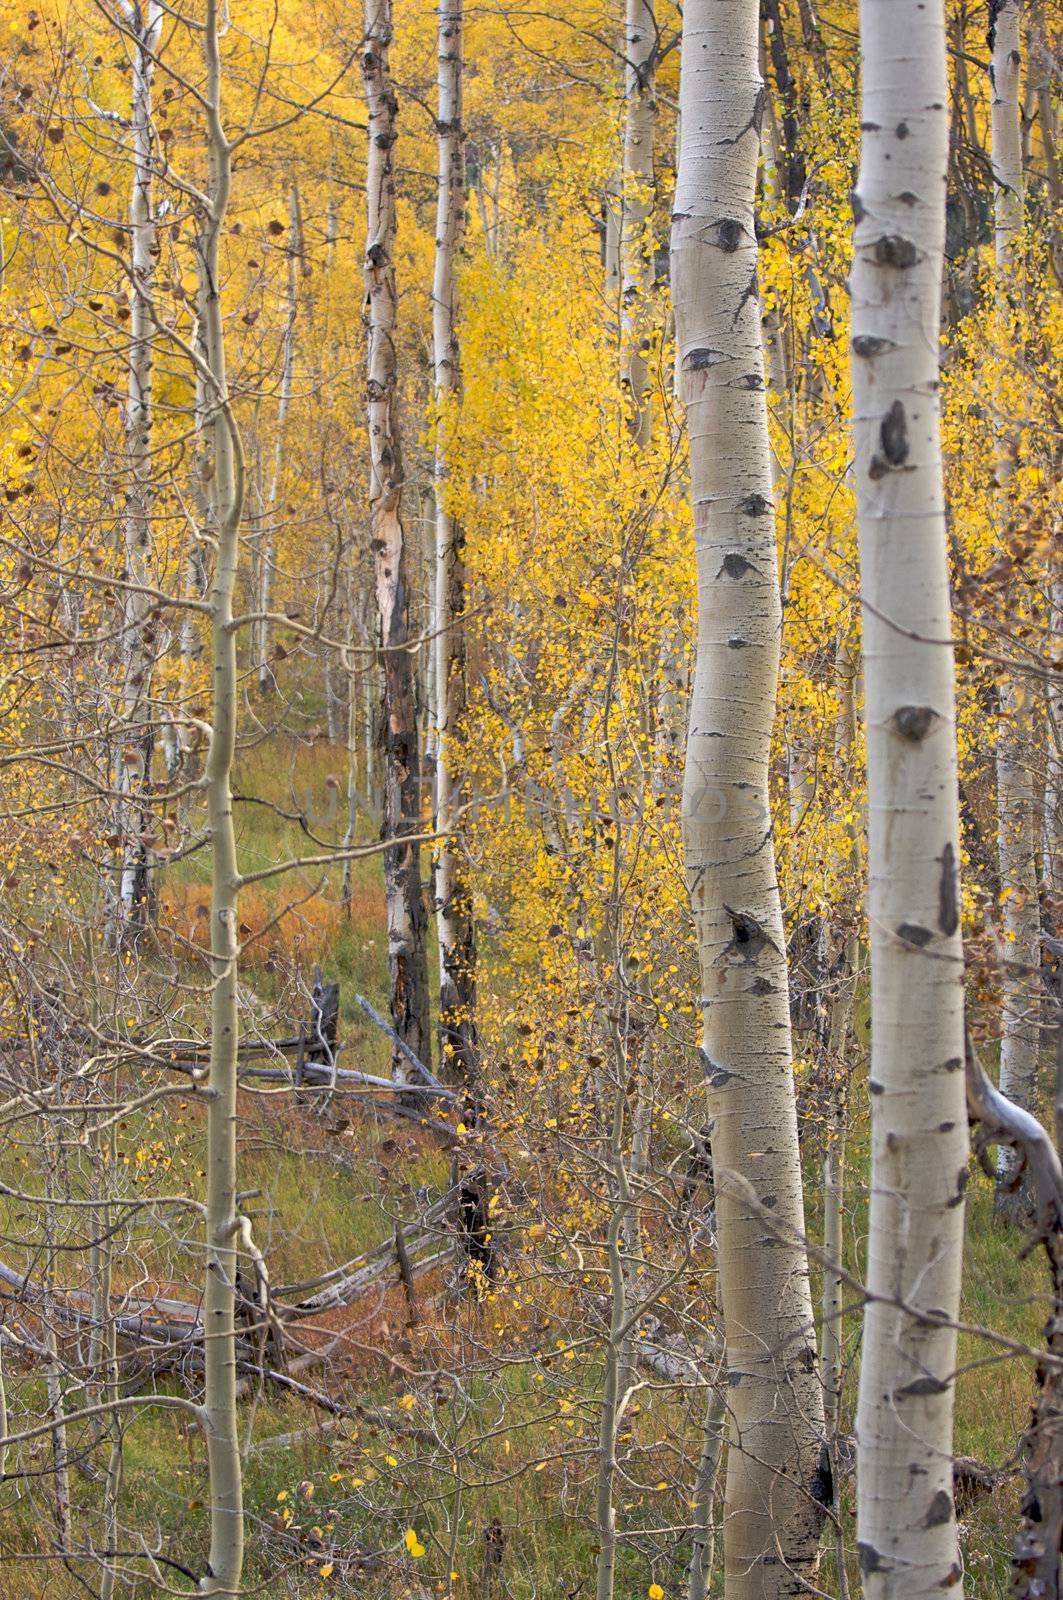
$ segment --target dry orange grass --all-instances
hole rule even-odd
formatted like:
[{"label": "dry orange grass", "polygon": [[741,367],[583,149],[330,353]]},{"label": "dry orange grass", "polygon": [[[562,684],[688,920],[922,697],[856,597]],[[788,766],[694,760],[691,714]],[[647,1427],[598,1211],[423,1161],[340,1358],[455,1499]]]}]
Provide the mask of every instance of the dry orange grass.
[{"label": "dry orange grass", "polygon": [[[278,892],[274,897],[252,887],[241,892],[238,933],[242,948],[241,962],[250,967],[268,968],[283,960],[301,963],[321,962],[339,932],[344,916],[340,903],[316,893],[301,899]],[[160,897],[159,916],[160,930],[171,932],[177,940],[206,952],[209,948],[210,902],[209,884],[167,884]]]}]

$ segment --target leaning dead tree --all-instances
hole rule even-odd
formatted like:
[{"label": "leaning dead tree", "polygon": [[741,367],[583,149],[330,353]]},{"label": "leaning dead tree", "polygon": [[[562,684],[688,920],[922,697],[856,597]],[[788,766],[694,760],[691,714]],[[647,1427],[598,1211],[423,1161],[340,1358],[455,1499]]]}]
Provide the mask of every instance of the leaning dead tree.
[{"label": "leaning dead tree", "polygon": [[[420,832],[421,789],[414,678],[408,644],[408,601],[401,506],[403,461],[399,427],[396,352],[397,290],[394,256],[395,228],[395,149],[398,107],[388,68],[393,19],[391,0],[366,0],[362,67],[368,111],[366,287],[367,373],[366,409],[369,441],[369,533],[374,565],[378,637],[383,683],[381,726],[384,756],[383,838],[390,844],[384,855],[391,1012],[396,1030],[422,1062],[430,1063],[431,1051],[426,942],[427,920],[422,894],[420,846],[403,838]],[[404,1060],[398,1051],[392,1058],[396,1077],[405,1076]]]},{"label": "leaning dead tree", "polygon": [[953,1406],[967,1170],[956,720],[939,410],[939,331],[949,126],[944,0],[862,0],[863,82],[861,168],[854,198],[853,381],[868,763],[872,1045],[870,1082],[872,1117],[870,1229],[867,1276],[872,1299],[866,1307],[857,1421],[859,1559],[867,1600],[914,1600],[963,1591],[952,1483]]}]

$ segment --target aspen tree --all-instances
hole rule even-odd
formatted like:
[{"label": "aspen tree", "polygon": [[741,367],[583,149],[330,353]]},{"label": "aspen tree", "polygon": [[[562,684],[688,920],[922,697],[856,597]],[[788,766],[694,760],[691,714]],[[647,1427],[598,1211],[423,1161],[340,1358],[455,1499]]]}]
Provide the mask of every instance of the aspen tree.
[{"label": "aspen tree", "polygon": [[151,694],[155,646],[149,619],[154,604],[144,587],[151,581],[152,535],[152,465],[151,461],[153,340],[152,291],[157,246],[153,198],[152,89],[162,14],[161,6],[151,0],[147,5],[133,4],[126,7],[132,59],[132,131],[133,165],[129,228],[131,240],[130,349],[125,426],[129,479],[123,529],[126,578],[132,587],[124,591],[122,725],[116,787],[127,797],[120,810],[120,886],[113,933],[117,941],[150,914],[151,883],[150,852],[145,840],[151,830],[150,811],[143,802],[150,785],[155,733]]},{"label": "aspen tree", "polygon": [[754,209],[763,91],[758,62],[759,8],[755,0],[695,0],[684,8],[680,102],[681,142],[672,238],[672,287],[689,435],[698,578],[698,652],[689,726],[683,803],[686,859],[701,967],[705,1071],[717,1197],[719,1281],[725,1333],[730,1427],[723,1533],[727,1600],[756,1600],[801,1593],[815,1569],[826,1488],[820,1476],[823,1413],[808,1275],[791,1048],[785,943],[768,808],[768,771],[780,643],[780,604],[759,309]]},{"label": "aspen tree", "polygon": [[284,464],[287,425],[293,390],[296,347],[296,323],[298,304],[298,275],[303,256],[303,230],[298,185],[293,182],[289,189],[289,217],[284,325],[282,334],[281,371],[273,465],[270,485],[263,509],[266,521],[259,557],[258,608],[260,615],[254,631],[256,642],[256,667],[259,690],[265,692],[271,687],[272,675],[268,660],[269,623],[266,615],[270,609],[274,560],[274,540],[273,525]]},{"label": "aspen tree", "polygon": [[863,87],[861,167],[855,196],[852,359],[868,758],[872,1056],[871,1060],[872,1166],[864,1339],[858,1405],[858,1554],[867,1600],[904,1600],[963,1593],[952,1487],[952,1421],[967,1168],[956,726],[939,417],[939,336],[944,249],[948,116],[944,4],[862,0]]},{"label": "aspen tree", "polygon": [[211,844],[211,1029],[207,1130],[206,1279],[203,1310],[205,1381],[203,1416],[207,1440],[210,1495],[210,1549],[207,1569],[200,1583],[200,1593],[229,1594],[239,1590],[243,1558],[243,1517],[241,1461],[237,1432],[235,1314],[237,1254],[236,1143],[238,1041],[237,936],[238,875],[231,780],[235,748],[238,682],[233,607],[244,493],[244,458],[228,392],[219,249],[230,194],[232,146],[222,123],[222,74],[217,0],[206,0],[203,38],[209,183],[200,201],[201,219],[197,246],[216,558],[208,595],[213,685],[210,741],[204,777]]},{"label": "aspen tree", "polygon": [[465,226],[465,174],[463,108],[463,0],[442,0],[438,22],[438,184],[433,296],[433,354],[437,426],[434,476],[435,498],[435,694],[438,711],[436,758],[436,816],[441,839],[435,860],[435,887],[440,973],[439,1034],[442,1067],[449,1061],[458,1076],[469,1082],[476,1074],[475,985],[476,952],[470,884],[460,840],[454,836],[455,807],[462,790],[456,743],[466,704],[465,576],[464,531],[446,504],[447,458],[461,382],[456,261]]},{"label": "aspen tree", "polygon": [[653,282],[654,262],[650,228],[654,206],[654,135],[657,110],[655,72],[658,42],[653,0],[627,0],[625,36],[625,99],[624,164],[620,241],[622,284],[622,378],[630,400],[629,426],[639,446],[649,445],[652,425],[652,408],[648,399],[648,369],[645,346],[646,301]]},{"label": "aspen tree", "polygon": [[[404,536],[400,515],[403,478],[394,338],[397,318],[397,293],[394,258],[395,220],[395,146],[398,108],[388,69],[393,17],[391,0],[366,0],[362,68],[368,108],[367,233],[365,264],[368,381],[366,406],[370,454],[369,533],[374,562],[377,637],[383,674],[384,840],[395,840],[384,853],[391,1011],[395,1031],[425,1065],[431,1056],[426,943],[426,915],[421,892],[419,846],[401,838],[420,829],[420,768],[413,669],[407,646],[408,620]],[[395,1079],[405,1079],[405,1060],[397,1050],[392,1058]]]},{"label": "aspen tree", "polygon": [[[1004,944],[1000,1087],[1005,1095],[1026,1109],[1035,1108],[1039,1033],[1036,994],[1031,977],[1040,966],[1040,929],[1036,861],[1037,840],[1035,783],[1032,761],[1033,735],[1033,697],[1023,677],[1009,673],[1001,684],[996,768],[999,860]],[[994,237],[997,307],[1002,331],[1014,325],[1013,309],[1022,289],[1015,286],[1021,267],[1019,247],[1023,225],[1023,166],[1020,121],[1020,8],[1018,0],[1000,0],[992,10],[991,115],[992,161],[995,184]],[[1000,492],[999,516],[1003,533],[1008,527],[1008,498],[1014,474],[1016,431],[1004,418],[999,424],[996,474]],[[998,1174],[1004,1184],[1010,1183],[1017,1159],[1010,1146],[1000,1146]]]}]

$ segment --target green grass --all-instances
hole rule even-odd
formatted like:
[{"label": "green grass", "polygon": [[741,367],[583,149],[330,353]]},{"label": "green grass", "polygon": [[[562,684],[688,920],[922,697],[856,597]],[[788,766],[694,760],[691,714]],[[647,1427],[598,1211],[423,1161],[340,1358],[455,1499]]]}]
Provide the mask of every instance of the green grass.
[{"label": "green grass", "polygon": [[[379,1411],[385,1420],[321,1428],[325,1413],[270,1392],[258,1402],[244,1484],[248,1517],[248,1588],[268,1600],[352,1591],[376,1600],[450,1592],[459,1600],[480,1597],[485,1529],[502,1528],[506,1592],[520,1600],[587,1593],[594,1562],[593,1508],[598,1356],[593,1348],[570,1366],[517,1357],[555,1342],[531,1324],[506,1344],[495,1339],[496,1304],[425,1290],[426,1328],[411,1332],[395,1285],[365,1309],[336,1358],[335,1392]],[[302,1281],[383,1240],[419,1185],[439,1194],[449,1181],[449,1155],[406,1124],[372,1123],[338,1097],[329,1112],[249,1088],[241,1096],[241,1187],[261,1191],[248,1204],[275,1283]],[[674,1600],[683,1586],[687,1486],[701,1420],[683,1401],[647,1392],[634,1416],[618,1496],[624,1540],[616,1600],[632,1600],[657,1581]],[[194,1569],[204,1560],[208,1537],[206,1464],[200,1435],[181,1415],[146,1410],[126,1430],[122,1522]],[[1020,1262],[1016,1230],[993,1215],[991,1183],[976,1172],[970,1186],[962,1316],[1038,1348],[1046,1314],[1044,1269],[1036,1254]],[[386,950],[378,855],[354,863],[356,918],[339,927],[321,962],[327,978],[341,981],[343,1065],[386,1071],[390,1046],[354,1003],[358,991],[386,1010]],[[1013,1359],[985,1365],[991,1346],[969,1334],[960,1339],[956,1450],[998,1468],[1010,1461],[1027,1420],[1033,1384],[1031,1363]],[[199,1107],[168,1100],[162,1119],[129,1118],[118,1139],[128,1193],[203,1191],[203,1132]],[[197,1223],[144,1213],[122,1240],[115,1281],[132,1286],[145,1276],[197,1294],[202,1266]],[[339,751],[324,744],[269,743],[242,755],[236,789],[293,810],[343,768]],[[1014,1480],[960,1512],[965,1554],[977,1600],[1005,1600],[1019,1491]],[[48,1478],[0,1485],[0,1557],[49,1548]],[[238,806],[241,868],[247,872],[316,849],[298,827],[264,806]],[[867,1107],[860,1075],[853,1085],[846,1198],[847,1266],[859,1275],[866,1229]],[[241,981],[283,1033],[292,1023],[294,962],[248,966]],[[65,1600],[86,1590],[52,1563],[12,1564],[5,1591],[22,1600]],[[30,1259],[21,1239],[41,1243],[41,1216],[9,1196],[0,1200],[1,1254],[14,1266]],[[315,888],[338,899],[340,870],[300,869],[269,890],[273,910]],[[8,1394],[14,1428],[42,1411],[43,1381],[9,1363]],[[39,1194],[40,1161],[9,1143],[0,1152],[0,1179]],[[74,1494],[87,1513],[79,1527],[98,1537],[99,1483],[74,1472]],[[818,1237],[822,1213],[815,1135],[807,1149],[808,1228]],[[174,1166],[136,1182],[136,1151],[160,1137]],[[846,1426],[855,1404],[860,1322],[854,1314],[847,1325]],[[170,870],[177,883],[201,883],[207,860],[203,851]],[[75,1149],[66,1155],[75,1191],[88,1192],[85,1156]],[[414,1562],[403,1545],[411,1526],[428,1552]],[[403,1429],[432,1428],[440,1441],[429,1450]],[[139,1598],[155,1591],[144,1576],[119,1591]],[[202,977],[199,962],[182,957],[181,974]],[[450,1529],[460,1519],[450,1584]],[[300,1438],[281,1448],[266,1441],[294,1431]],[[826,1557],[822,1582],[833,1593],[832,1557]],[[844,1494],[852,1548],[852,1484]],[[31,1457],[46,1472],[46,1440]],[[328,839],[342,834],[339,820],[321,827]],[[77,1272],[72,1251],[60,1270]],[[374,834],[363,817],[360,838]]]}]

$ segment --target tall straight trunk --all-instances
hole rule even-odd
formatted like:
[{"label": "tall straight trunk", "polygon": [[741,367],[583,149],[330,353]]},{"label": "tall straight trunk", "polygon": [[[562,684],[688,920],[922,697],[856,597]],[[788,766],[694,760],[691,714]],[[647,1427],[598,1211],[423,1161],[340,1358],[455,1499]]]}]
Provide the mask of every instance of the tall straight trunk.
[{"label": "tall straight trunk", "polygon": [[[1001,1092],[1025,1109],[1033,1109],[1036,1099],[1039,1031],[1036,980],[1040,954],[1040,920],[1037,879],[1037,809],[1033,771],[1034,699],[1030,684],[1009,674],[1001,685],[997,754],[998,852],[1002,901],[1001,920],[1005,945],[1000,1072]],[[992,159],[995,184],[995,233],[996,295],[1002,335],[1014,323],[1013,308],[1022,288],[1015,288],[1022,261],[1018,249],[1023,223],[1023,168],[1020,119],[1020,0],[1002,0],[994,19],[991,71],[991,119]],[[1004,421],[998,429],[996,473],[1000,491],[998,510],[1002,543],[1006,543],[1018,433]],[[1017,1156],[1009,1146],[999,1147],[998,1178],[1005,1188],[1012,1183]]]},{"label": "tall straight trunk", "polygon": [[821,1467],[823,1416],[806,1254],[783,925],[769,819],[768,777],[779,658],[781,616],[760,325],[754,209],[763,90],[758,63],[758,0],[689,0],[684,9],[680,102],[681,142],[672,241],[672,284],[689,435],[699,597],[697,666],[690,712],[684,792],[686,862],[700,954],[706,1083],[717,1194],[719,1281],[726,1342],[730,1428],[724,1520],[725,1592],[729,1600],[759,1600],[801,1593],[815,1570],[827,1485]]},{"label": "tall straight trunk", "polygon": [[125,591],[122,643],[123,654],[122,735],[115,785],[125,797],[120,808],[120,881],[113,933],[116,943],[150,918],[152,893],[150,850],[144,839],[151,833],[150,810],[147,804],[154,744],[154,716],[151,701],[155,630],[149,625],[154,602],[142,589],[150,582],[152,489],[151,472],[153,329],[151,300],[156,251],[152,157],[152,88],[162,12],[155,0],[131,8],[133,173],[130,212],[131,253],[130,350],[125,429],[129,479],[124,519],[124,560],[126,581],[135,586]]},{"label": "tall straight trunk", "polygon": [[237,1265],[236,1138],[238,1022],[237,959],[237,901],[239,884],[231,788],[235,743],[238,685],[233,610],[244,488],[243,457],[229,399],[220,283],[219,246],[231,187],[231,148],[222,125],[218,0],[206,0],[203,42],[207,78],[206,101],[209,183],[198,245],[213,509],[217,545],[214,571],[208,595],[211,620],[212,698],[211,733],[205,775],[211,845],[211,1025],[207,1143],[206,1279],[204,1296],[205,1416],[210,1490],[210,1553],[200,1592],[226,1594],[239,1590],[243,1557],[242,1485],[236,1402],[235,1290]]},{"label": "tall straight trunk", "polygon": [[[828,989],[827,1014],[821,1021],[822,1063],[826,1076],[827,1112],[824,1129],[826,1144],[823,1162],[823,1251],[821,1359],[826,1432],[829,1448],[835,1456],[840,1433],[843,1380],[843,1285],[845,1170],[849,1107],[853,1013],[860,961],[858,906],[862,866],[861,825],[853,818],[835,849],[835,881],[848,881],[849,892],[836,913],[838,924],[824,926],[821,971]],[[835,729],[835,755],[842,786],[853,786],[857,768],[858,722],[856,703],[857,663],[848,637],[838,641],[836,665],[839,705]],[[848,1600],[840,1474],[832,1478],[837,1600]]]},{"label": "tall straight trunk", "polygon": [[438,13],[438,179],[435,265],[433,289],[433,346],[435,393],[438,410],[435,461],[435,689],[438,712],[436,756],[436,817],[441,839],[434,868],[440,971],[439,1034],[441,1064],[470,1084],[477,1072],[475,1011],[476,953],[471,887],[454,814],[463,792],[456,740],[466,706],[467,680],[464,614],[466,601],[463,529],[446,506],[446,485],[454,403],[460,394],[461,377],[455,264],[465,225],[465,193],[463,104],[463,0],[443,0]]},{"label": "tall straight trunk", "polygon": [[[203,281],[201,274],[197,289],[197,314],[191,340],[195,361],[193,428],[194,442],[191,475],[191,496],[198,526],[189,528],[184,552],[182,582],[184,594],[189,598],[203,599],[208,591],[207,556],[207,539],[213,536],[213,492],[211,454],[208,435],[207,362],[204,340]],[[186,609],[180,624],[178,646],[178,688],[180,709],[186,713],[195,696],[195,674],[204,654],[204,642],[199,615]],[[195,740],[195,729],[183,718],[179,725],[178,750],[169,771],[170,778],[189,760]]]},{"label": "tall straight trunk", "polygon": [[944,0],[860,0],[863,59],[862,159],[854,205],[853,380],[868,757],[872,1053],[871,1064],[872,1160],[866,1308],[857,1418],[859,1558],[866,1600],[910,1600],[963,1592],[952,1487],[953,1402],[968,1152],[964,1081],[963,975],[958,886],[959,832],[954,678],[940,436],[939,337],[944,250],[948,115]]},{"label": "tall straight trunk", "polygon": [[[1049,932],[1058,938],[1063,922],[1063,684],[1058,674],[1045,686],[1046,766],[1042,826],[1043,875],[1048,903]],[[1049,626],[1056,637],[1063,636],[1063,578],[1055,578],[1050,591]]]},{"label": "tall straight trunk", "polygon": [[[421,847],[402,838],[420,831],[420,772],[414,676],[408,649],[408,603],[403,526],[400,519],[403,467],[399,428],[395,341],[397,298],[394,258],[395,220],[395,149],[398,106],[390,78],[388,55],[392,36],[392,0],[366,0],[362,68],[368,108],[366,291],[367,315],[367,417],[370,453],[369,530],[374,563],[378,636],[383,678],[382,734],[384,762],[383,839],[396,841],[384,853],[391,1012],[394,1029],[425,1065],[431,1053],[425,912],[420,882]],[[393,1077],[404,1082],[407,1071],[405,1059],[397,1049],[393,1054]]]},{"label": "tall straight trunk", "polygon": [[644,448],[650,442],[653,410],[648,398],[649,374],[646,351],[646,309],[654,272],[654,254],[651,227],[654,205],[654,136],[656,116],[655,68],[658,42],[653,0],[627,0],[625,36],[625,78],[626,104],[620,250],[623,287],[622,334],[622,377],[630,402],[629,422],[634,439]]},{"label": "tall straight trunk", "polygon": [[269,491],[262,509],[265,523],[259,554],[259,578],[257,608],[261,615],[256,625],[256,668],[259,690],[265,693],[272,685],[272,674],[268,660],[269,626],[265,614],[270,608],[274,562],[274,528],[285,453],[287,425],[293,390],[295,358],[299,265],[303,257],[302,224],[298,187],[294,181],[289,189],[289,214],[287,278],[285,302],[285,320],[282,338],[282,364],[273,465]]}]

